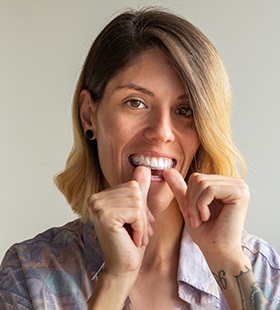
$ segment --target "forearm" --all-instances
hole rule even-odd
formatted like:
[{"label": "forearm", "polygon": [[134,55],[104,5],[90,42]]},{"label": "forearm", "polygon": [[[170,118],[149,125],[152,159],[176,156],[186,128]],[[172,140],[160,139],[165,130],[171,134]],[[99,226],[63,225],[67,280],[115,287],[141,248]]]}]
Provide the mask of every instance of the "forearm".
[{"label": "forearm", "polygon": [[234,254],[225,256],[221,256],[215,259],[214,257],[208,258],[208,264],[230,307],[230,309],[254,310],[258,309],[262,309],[262,305],[266,304],[267,300],[257,283],[253,273],[251,264],[248,258],[241,252],[240,254]]}]

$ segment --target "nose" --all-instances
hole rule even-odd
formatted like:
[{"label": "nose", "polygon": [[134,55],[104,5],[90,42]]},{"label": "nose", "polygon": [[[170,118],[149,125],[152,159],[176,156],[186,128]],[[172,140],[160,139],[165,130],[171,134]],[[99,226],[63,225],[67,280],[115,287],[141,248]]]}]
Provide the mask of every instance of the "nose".
[{"label": "nose", "polygon": [[145,130],[145,135],[146,139],[151,140],[152,140],[163,143],[167,142],[171,142],[175,139],[171,116],[169,112],[165,113],[167,112],[154,111],[150,116],[149,119],[147,126]]}]

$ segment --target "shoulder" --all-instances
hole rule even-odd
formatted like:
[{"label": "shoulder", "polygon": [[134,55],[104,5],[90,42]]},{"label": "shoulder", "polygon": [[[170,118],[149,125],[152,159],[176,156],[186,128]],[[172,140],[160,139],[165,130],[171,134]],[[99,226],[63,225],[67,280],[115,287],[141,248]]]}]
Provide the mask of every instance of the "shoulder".
[{"label": "shoulder", "polygon": [[[44,296],[48,295],[51,303],[58,304],[62,302],[63,298],[67,295],[70,303],[75,299],[75,304],[83,304],[91,289],[90,279],[93,274],[89,265],[88,252],[86,244],[94,233],[91,226],[84,224],[78,219],[63,226],[51,228],[39,234],[33,238],[14,245],[7,252],[1,265],[0,272],[0,309],[1,303],[7,305],[9,300],[13,300],[14,303],[20,299],[28,303],[36,304],[45,299]],[[81,293],[81,288],[82,278],[83,280],[84,289]],[[67,304],[63,300],[63,305]]]},{"label": "shoulder", "polygon": [[74,239],[79,238],[79,237],[82,233],[83,228],[84,224],[78,219],[59,227],[54,227],[50,228],[43,232],[37,235],[33,238],[14,245],[17,246],[23,245],[30,246],[35,243],[49,243],[53,244],[64,243],[68,240],[68,238]]},{"label": "shoulder", "polygon": [[82,240],[81,234],[82,236],[83,223],[79,220],[75,220],[75,221],[68,223],[64,226],[51,228],[39,234],[33,238],[13,245],[7,252],[2,262],[0,272],[1,275],[0,282],[5,274],[7,274],[7,270],[13,271],[14,274],[18,274],[18,278],[22,268],[31,268],[43,261],[45,265],[47,260],[51,260],[50,256],[59,256],[59,252],[65,251],[69,246],[73,246]]},{"label": "shoulder", "polygon": [[17,261],[15,260],[19,260],[23,263],[27,261],[30,261],[32,257],[36,257],[37,261],[45,254],[52,249],[52,251],[58,251],[67,247],[73,245],[73,241],[79,242],[82,238],[83,223],[79,220],[75,220],[60,227],[54,227],[47,230],[39,234],[33,238],[24,241],[19,243],[14,244],[8,251],[5,256],[3,262],[9,265],[13,264]]},{"label": "shoulder", "polygon": [[271,268],[278,270],[280,270],[280,258],[278,254],[271,244],[270,244],[264,240],[247,232],[243,232],[242,242],[242,246],[244,251],[251,259],[253,263],[257,263],[258,258],[262,258]]}]

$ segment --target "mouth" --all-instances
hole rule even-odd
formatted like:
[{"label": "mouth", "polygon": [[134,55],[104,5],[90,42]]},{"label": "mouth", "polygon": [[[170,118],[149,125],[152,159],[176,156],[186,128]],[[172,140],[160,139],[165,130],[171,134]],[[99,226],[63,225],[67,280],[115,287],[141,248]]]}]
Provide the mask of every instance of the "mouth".
[{"label": "mouth", "polygon": [[167,169],[174,168],[176,164],[176,160],[171,158],[163,157],[148,156],[140,155],[132,155],[128,157],[130,162],[135,168],[138,166],[144,166],[150,169],[151,169],[151,173],[153,178],[156,178],[160,180],[162,179],[162,171]]}]

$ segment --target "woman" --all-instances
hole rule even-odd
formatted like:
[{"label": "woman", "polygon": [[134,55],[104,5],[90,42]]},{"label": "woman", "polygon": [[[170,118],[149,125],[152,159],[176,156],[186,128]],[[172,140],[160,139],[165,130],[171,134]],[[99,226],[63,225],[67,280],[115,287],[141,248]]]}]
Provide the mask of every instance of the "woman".
[{"label": "woman", "polygon": [[76,90],[73,107],[74,145],[64,170],[56,179],[58,186],[75,212],[79,215],[79,219],[60,228],[53,228],[28,241],[13,246],[6,255],[2,264],[0,283],[0,306],[5,309],[159,309],[207,309],[211,306],[220,309],[276,309],[280,300],[279,257],[268,243],[246,233],[243,229],[250,192],[240,175],[245,170],[242,158],[233,144],[230,131],[230,117],[231,99],[228,78],[218,53],[206,37],[196,28],[184,19],[162,10],[125,11],[109,23],[95,40],[85,62]]}]

